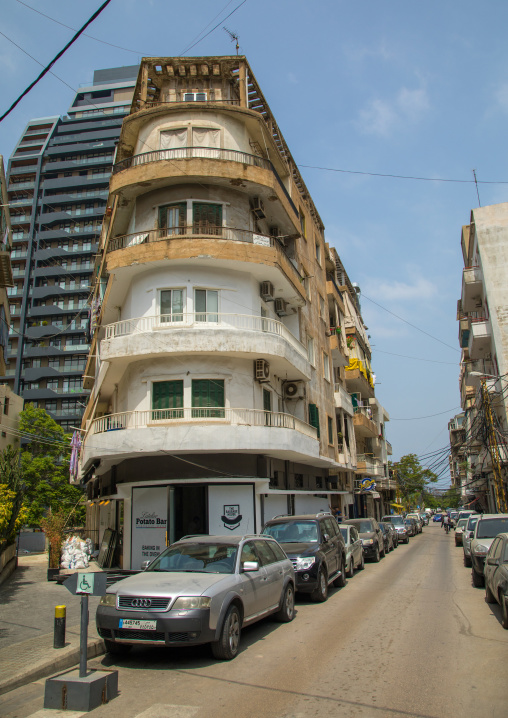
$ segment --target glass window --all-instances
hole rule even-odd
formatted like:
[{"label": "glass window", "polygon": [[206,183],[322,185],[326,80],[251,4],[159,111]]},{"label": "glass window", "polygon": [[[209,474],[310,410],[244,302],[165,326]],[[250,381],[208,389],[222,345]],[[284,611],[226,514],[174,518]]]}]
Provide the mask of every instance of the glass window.
[{"label": "glass window", "polygon": [[323,352],[323,366],[324,378],[328,381],[330,381],[330,368],[329,355],[325,352]]},{"label": "glass window", "polygon": [[334,440],[333,431],[333,420],[332,418],[328,416],[327,418],[328,430],[328,442],[329,444],[333,444],[333,438]]},{"label": "glass window", "polygon": [[218,322],[218,301],[219,295],[218,291],[201,289],[195,289],[195,305],[196,321],[201,322]]},{"label": "glass window", "polygon": [[332,537],[337,535],[338,531],[338,526],[336,520],[332,518],[327,518],[323,520],[326,527],[326,532]]},{"label": "glass window", "polygon": [[242,564],[246,562],[256,562],[260,563],[258,555],[255,548],[254,542],[246,542],[242,548],[240,562]]},{"label": "glass window", "polygon": [[178,322],[183,321],[184,299],[184,289],[173,289],[171,290],[162,290],[160,294],[160,304],[161,322]]},{"label": "glass window", "polygon": [[309,424],[317,429],[317,434],[318,440],[320,437],[319,413],[318,407],[315,404],[309,403],[308,408],[309,420]]},{"label": "glass window", "polygon": [[318,529],[316,521],[294,520],[292,521],[286,521],[278,523],[271,523],[263,529],[263,533],[271,536],[280,543],[318,542]]},{"label": "glass window", "polygon": [[192,380],[192,418],[224,418],[225,414],[224,404],[225,406],[224,380],[217,380],[202,379],[198,380]]},{"label": "glass window", "polygon": [[487,519],[479,521],[476,530],[476,538],[492,538],[503,532],[508,532],[508,518],[497,518],[495,519]]},{"label": "glass window", "polygon": [[279,561],[286,560],[287,558],[286,554],[284,552],[280,546],[275,542],[269,541],[268,543],[271,549],[275,555],[278,562]]},{"label": "glass window", "polygon": [[256,548],[257,552],[261,559],[261,565],[266,566],[276,562],[276,558],[274,554],[271,550],[266,541],[255,541],[254,544]]},{"label": "glass window", "polygon": [[310,362],[313,366],[315,362],[314,349],[314,341],[312,337],[308,336],[307,337],[307,354],[309,362]]},{"label": "glass window", "polygon": [[203,572],[225,574],[230,574],[234,573],[237,551],[237,546],[220,543],[183,543],[167,549],[150,564],[147,571],[168,571]]},{"label": "glass window", "polygon": [[502,543],[501,539],[495,539],[488,553],[489,557],[489,558],[493,558],[496,559],[500,557],[502,547]]},{"label": "glass window", "polygon": [[176,380],[174,381],[154,382],[152,388],[152,420],[156,420],[182,418],[184,414],[183,409],[183,380]]},{"label": "glass window", "polygon": [[161,235],[180,235],[185,234],[186,230],[187,216],[187,202],[182,202],[159,207],[159,228],[165,230]]},{"label": "glass window", "polygon": [[222,214],[222,204],[202,203],[194,202],[192,207],[193,219],[193,234],[220,235],[222,232],[222,225],[223,221]]}]

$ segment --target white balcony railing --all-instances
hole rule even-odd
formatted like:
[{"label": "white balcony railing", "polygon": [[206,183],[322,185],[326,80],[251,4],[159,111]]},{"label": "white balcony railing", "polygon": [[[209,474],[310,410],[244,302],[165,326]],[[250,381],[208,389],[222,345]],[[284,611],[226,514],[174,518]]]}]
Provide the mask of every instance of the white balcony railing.
[{"label": "white balcony railing", "polygon": [[129,319],[105,326],[107,339],[154,331],[181,329],[196,327],[253,331],[280,336],[288,342],[301,355],[307,359],[307,350],[303,345],[288,329],[282,322],[272,319],[253,315],[214,313],[184,313],[178,314],[151,316]]},{"label": "white balcony railing", "polygon": [[278,412],[241,408],[223,408],[219,407],[201,408],[191,408],[187,407],[175,409],[161,409],[118,413],[92,420],[86,436],[117,430],[150,428],[173,425],[179,423],[203,423],[203,422],[290,429],[297,431],[313,439],[317,439],[317,430],[303,421],[289,414]]}]

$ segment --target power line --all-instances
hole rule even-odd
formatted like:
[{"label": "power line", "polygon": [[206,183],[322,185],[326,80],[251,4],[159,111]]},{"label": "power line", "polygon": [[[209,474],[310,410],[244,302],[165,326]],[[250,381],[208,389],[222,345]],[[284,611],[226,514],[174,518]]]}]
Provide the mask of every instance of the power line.
[{"label": "power line", "polygon": [[332,168],[299,164],[296,166],[303,168],[308,168],[340,173],[362,175],[378,177],[395,178],[399,179],[423,181],[434,182],[459,183],[464,184],[508,184],[508,181],[501,181],[475,180],[440,178],[413,176],[400,175],[385,173],[380,173],[352,170],[348,170],[337,168]]},{"label": "power line", "polygon": [[105,0],[105,2],[100,6],[80,29],[63,48],[43,70],[33,82],[27,87],[2,116],[0,116],[0,122],[7,117],[18,104],[45,75],[50,72],[51,68],[67,50],[79,37],[84,31],[98,16],[109,4],[112,0]]},{"label": "power line", "polygon": [[453,362],[447,362],[436,360],[425,359],[420,357],[416,357],[398,354],[381,350],[376,347],[375,349],[375,353],[382,353],[398,357],[425,362],[442,364],[451,365],[457,368],[457,364]]},{"label": "power line", "polygon": [[237,6],[224,18],[207,33],[202,37],[185,50],[184,52],[188,52],[199,43],[208,36],[230,17],[243,5],[248,1],[246,0],[242,0],[242,2]]},{"label": "power line", "polygon": [[455,408],[434,414],[430,415],[417,417],[407,418],[402,418],[398,419],[390,418],[390,421],[409,421],[430,418],[448,413],[457,410],[457,406]]}]

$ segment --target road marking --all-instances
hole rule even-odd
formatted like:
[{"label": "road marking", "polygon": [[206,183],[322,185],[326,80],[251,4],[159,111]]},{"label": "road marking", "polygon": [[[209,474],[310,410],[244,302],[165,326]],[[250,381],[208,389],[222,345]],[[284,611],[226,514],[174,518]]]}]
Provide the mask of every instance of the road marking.
[{"label": "road marking", "polygon": [[184,705],[164,704],[153,704],[151,707],[136,716],[135,718],[193,718],[200,709],[200,707]]}]

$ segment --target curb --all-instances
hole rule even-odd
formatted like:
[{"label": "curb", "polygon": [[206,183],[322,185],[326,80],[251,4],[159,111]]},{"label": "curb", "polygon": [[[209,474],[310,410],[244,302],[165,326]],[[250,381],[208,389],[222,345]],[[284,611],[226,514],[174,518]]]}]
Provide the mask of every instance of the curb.
[{"label": "curb", "polygon": [[17,565],[16,560],[16,556],[11,559],[8,562],[0,573],[0,585],[2,585],[12,574],[15,570]]},{"label": "curb", "polygon": [[[0,695],[42,678],[46,677],[64,670],[78,664],[80,656],[79,646],[68,649],[65,655],[40,661],[18,673],[4,680],[0,681]],[[89,659],[94,658],[105,653],[105,645],[102,639],[98,638],[88,641],[87,658]]]}]

